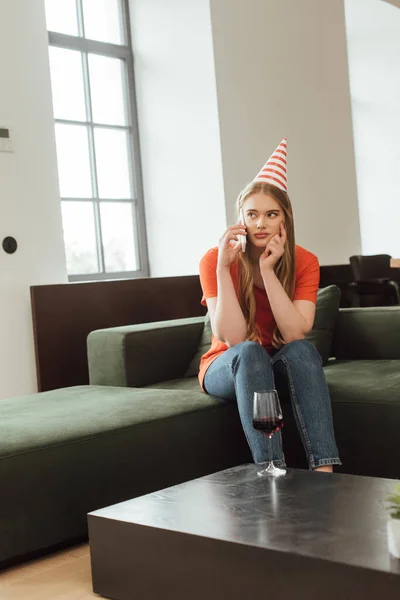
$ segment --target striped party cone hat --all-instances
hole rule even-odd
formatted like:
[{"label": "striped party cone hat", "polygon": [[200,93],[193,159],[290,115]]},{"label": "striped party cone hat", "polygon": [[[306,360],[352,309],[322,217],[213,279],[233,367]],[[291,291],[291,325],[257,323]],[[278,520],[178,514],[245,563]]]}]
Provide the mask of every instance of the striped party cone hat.
[{"label": "striped party cone hat", "polygon": [[285,137],[278,146],[254,180],[260,182],[269,183],[276,186],[287,193],[287,140]]}]

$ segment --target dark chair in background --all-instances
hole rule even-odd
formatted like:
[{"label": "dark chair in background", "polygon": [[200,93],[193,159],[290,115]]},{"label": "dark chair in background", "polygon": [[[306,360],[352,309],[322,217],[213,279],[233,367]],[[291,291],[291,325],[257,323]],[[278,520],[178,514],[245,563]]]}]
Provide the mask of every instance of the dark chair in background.
[{"label": "dark chair in background", "polygon": [[390,264],[391,256],[386,254],[370,255],[371,256],[355,255],[349,258],[354,281],[350,285],[352,300],[352,306],[387,306],[400,304],[400,296],[398,284],[392,280],[392,273]]}]

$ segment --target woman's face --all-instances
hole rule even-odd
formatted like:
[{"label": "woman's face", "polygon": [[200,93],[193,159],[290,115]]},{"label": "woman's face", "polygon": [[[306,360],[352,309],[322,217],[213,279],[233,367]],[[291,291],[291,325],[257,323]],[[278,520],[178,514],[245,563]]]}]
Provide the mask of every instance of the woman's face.
[{"label": "woman's face", "polygon": [[271,196],[262,192],[258,192],[247,197],[243,204],[243,210],[245,222],[247,229],[247,241],[256,247],[260,248],[264,248],[273,236],[280,233],[280,224],[285,222],[285,217],[284,212],[277,201]]}]

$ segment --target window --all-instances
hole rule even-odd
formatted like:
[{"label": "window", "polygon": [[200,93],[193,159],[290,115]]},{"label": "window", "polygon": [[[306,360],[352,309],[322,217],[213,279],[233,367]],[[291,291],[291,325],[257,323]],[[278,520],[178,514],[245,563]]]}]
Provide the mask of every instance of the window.
[{"label": "window", "polygon": [[148,263],[136,112],[132,53],[128,22],[128,0],[45,0],[47,26],[49,33],[49,52],[59,178],[64,236],[69,278],[73,281],[148,276]]}]

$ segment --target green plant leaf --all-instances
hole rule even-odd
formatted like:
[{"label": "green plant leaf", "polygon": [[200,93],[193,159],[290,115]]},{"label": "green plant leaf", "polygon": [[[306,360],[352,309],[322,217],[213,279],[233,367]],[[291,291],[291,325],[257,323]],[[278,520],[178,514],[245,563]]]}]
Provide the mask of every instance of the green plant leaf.
[{"label": "green plant leaf", "polygon": [[400,496],[392,495],[388,497],[388,501],[389,501],[399,506],[400,506]]},{"label": "green plant leaf", "polygon": [[391,518],[396,519],[400,519],[400,484],[397,484],[387,499],[389,504],[388,508]]}]

